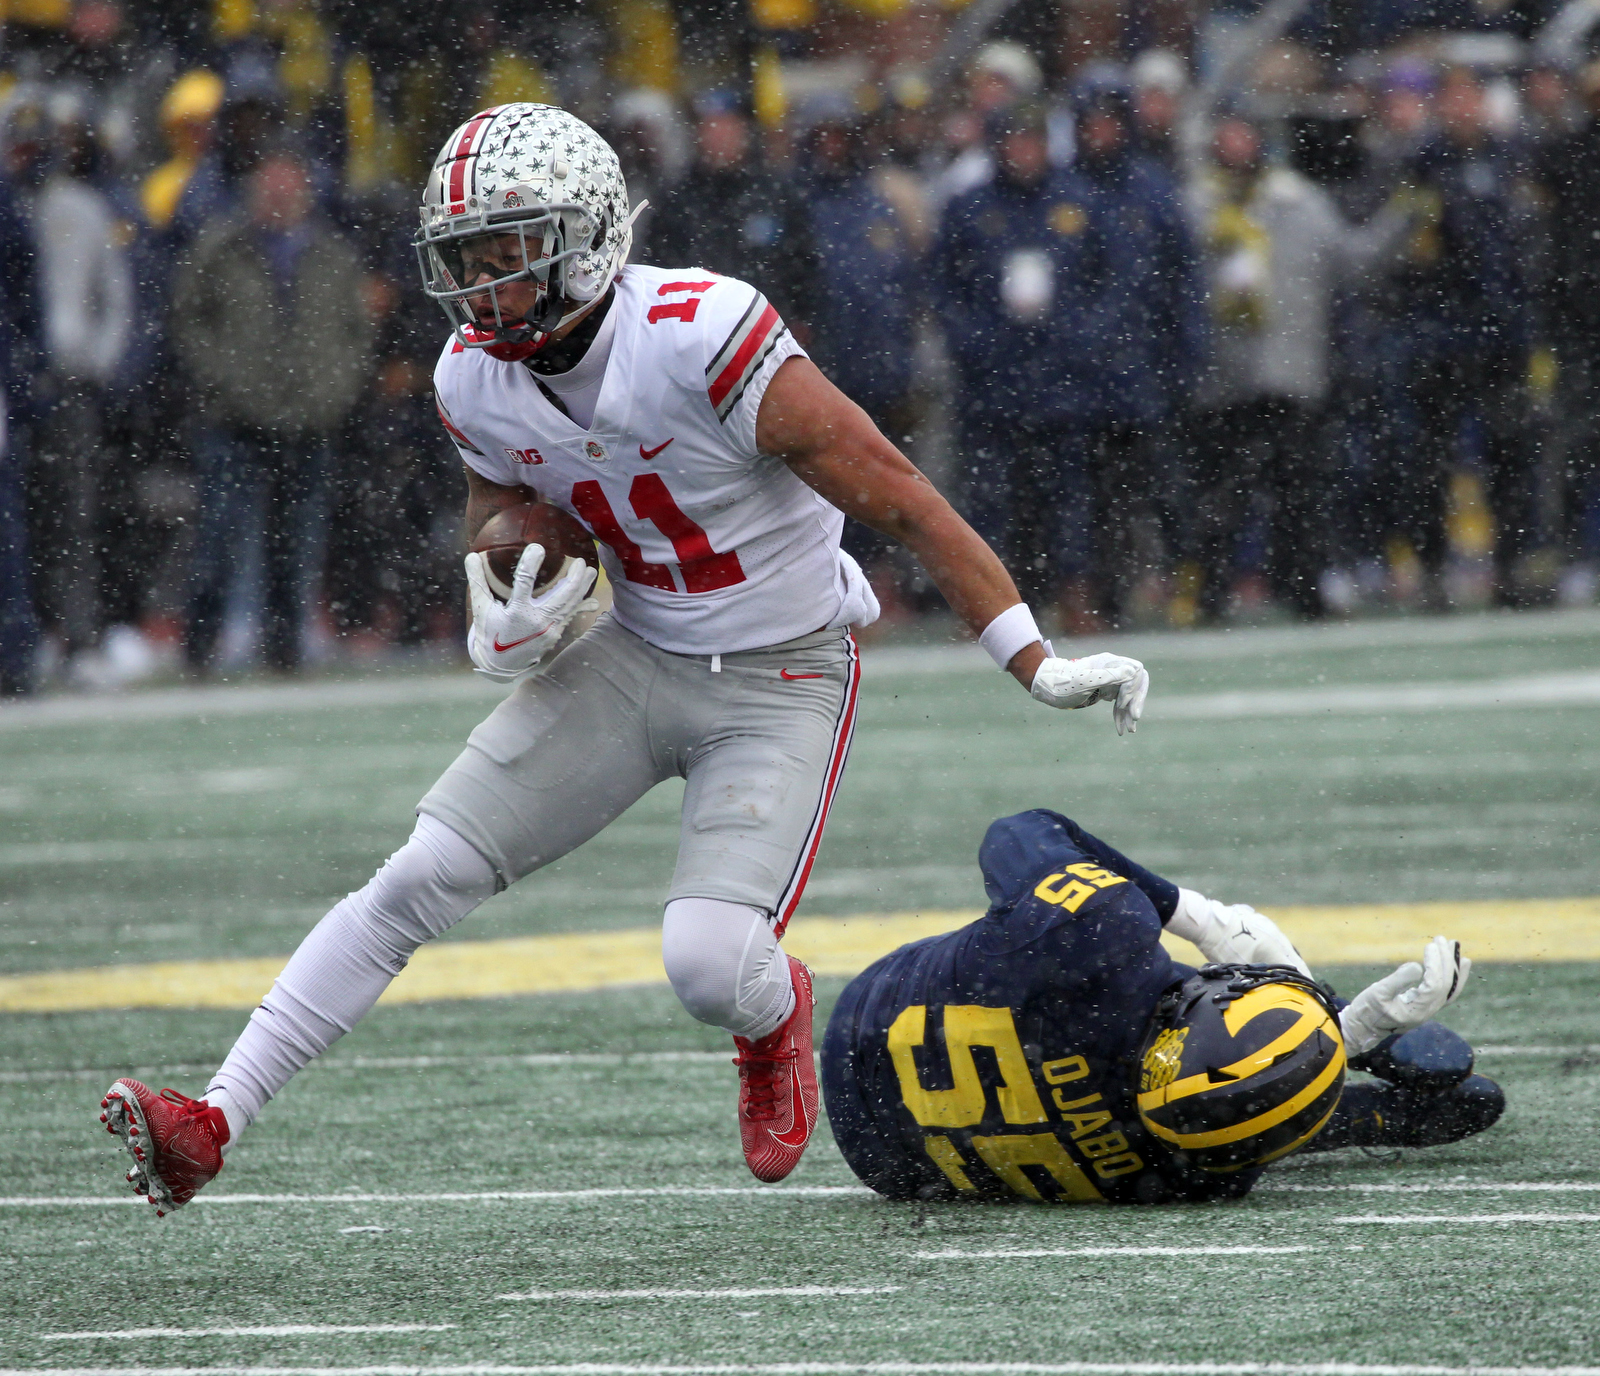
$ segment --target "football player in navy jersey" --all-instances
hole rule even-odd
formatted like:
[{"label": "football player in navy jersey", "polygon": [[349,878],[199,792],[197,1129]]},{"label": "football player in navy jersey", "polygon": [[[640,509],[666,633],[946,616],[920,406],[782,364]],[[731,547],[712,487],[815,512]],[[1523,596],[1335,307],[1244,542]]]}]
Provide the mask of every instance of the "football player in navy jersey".
[{"label": "football player in navy jersey", "polygon": [[[905,945],[857,976],[839,999],[822,1044],[823,1089],[834,1136],[853,1171],[873,1189],[895,1199],[1023,1196],[1043,1200],[1157,1203],[1244,1195],[1269,1163],[1291,1152],[1355,1146],[1426,1146],[1455,1141],[1491,1126],[1505,1106],[1499,1086],[1473,1072],[1471,1047],[1431,1018],[1460,993],[1471,967],[1456,943],[1435,937],[1423,955],[1345,1002],[1316,980],[1286,937],[1267,917],[1244,905],[1222,905],[1151,873],[1060,814],[1040,809],[1003,818],[990,825],[979,855],[990,907],[983,917],[957,931]],[[1174,961],[1159,943],[1163,928],[1195,943],[1211,963],[1198,970]],[[1369,1083],[1346,1083],[1347,1065],[1380,1077]]]}]

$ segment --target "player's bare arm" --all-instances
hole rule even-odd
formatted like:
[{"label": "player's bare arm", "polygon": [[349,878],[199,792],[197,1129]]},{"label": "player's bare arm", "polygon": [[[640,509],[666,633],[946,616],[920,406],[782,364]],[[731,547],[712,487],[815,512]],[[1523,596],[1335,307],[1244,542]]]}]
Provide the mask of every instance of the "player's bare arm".
[{"label": "player's bare arm", "polygon": [[1078,660],[1058,659],[1048,650],[1003,563],[928,480],[809,359],[795,356],[784,363],[770,381],[758,412],[756,436],[761,451],[782,458],[796,475],[843,512],[902,543],[916,556],[955,611],[1008,673],[1040,700],[1059,707],[1083,707],[1100,700],[1114,700],[1117,731],[1136,729],[1149,679],[1139,662],[1107,653]]},{"label": "player's bare arm", "polygon": [[[769,384],[757,418],[757,439],[762,451],[782,458],[803,481],[848,515],[905,545],[917,557],[958,616],[977,634],[1020,599],[1016,586],[996,555],[917,468],[876,427],[864,411],[835,386],[808,358],[794,357],[783,364]],[[1019,649],[1005,667],[1026,688],[1046,656],[1041,640]]]},{"label": "player's bare arm", "polygon": [[502,485],[485,478],[469,467],[464,466],[468,487],[464,525],[469,541],[499,512],[528,501],[527,489]]}]

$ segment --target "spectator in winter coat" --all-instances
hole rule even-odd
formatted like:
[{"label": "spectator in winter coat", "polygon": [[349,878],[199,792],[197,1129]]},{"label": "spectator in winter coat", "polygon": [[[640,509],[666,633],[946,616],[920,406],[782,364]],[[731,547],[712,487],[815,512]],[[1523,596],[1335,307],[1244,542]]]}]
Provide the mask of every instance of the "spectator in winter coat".
[{"label": "spectator in winter coat", "polygon": [[[840,109],[819,122],[806,137],[808,232],[821,266],[808,302],[808,319],[812,332],[811,355],[833,382],[866,411],[883,433],[903,444],[914,422],[910,397],[914,342],[913,315],[918,259],[896,207],[883,195],[868,163],[867,132],[854,111]],[[843,544],[872,578],[881,602],[896,599],[892,541],[856,521],[847,521]]]},{"label": "spectator in winter coat", "polygon": [[665,195],[653,218],[650,248],[652,262],[700,267],[759,284],[799,338],[804,336],[810,296],[816,284],[815,257],[806,229],[805,210],[786,183],[759,164],[750,119],[728,93],[712,92],[700,97],[697,160],[688,175]]},{"label": "spectator in winter coat", "polygon": [[412,206],[398,191],[392,200],[373,196],[356,233],[366,259],[364,298],[374,329],[373,367],[367,388],[346,422],[332,455],[325,596],[334,631],[357,645],[382,637],[386,623],[401,646],[414,646],[461,616],[459,510],[464,499],[464,475],[452,446],[438,444],[438,418],[431,377],[439,346],[438,311],[424,295],[411,290],[415,263],[388,230]]},{"label": "spectator in winter coat", "polygon": [[1586,104],[1586,118],[1579,128],[1547,147],[1537,172],[1547,200],[1551,258],[1545,313],[1557,356],[1565,433],[1562,448],[1563,523],[1568,555],[1575,563],[1568,591],[1573,600],[1592,601],[1600,565],[1600,245],[1593,236],[1600,225],[1600,61],[1585,67],[1578,83]]},{"label": "spectator in winter coat", "polygon": [[1178,165],[1178,130],[1188,79],[1187,66],[1177,54],[1163,48],[1150,48],[1139,55],[1129,68],[1136,141],[1140,151],[1159,162],[1170,172],[1176,173]]},{"label": "spectator in winter coat", "polygon": [[690,139],[676,100],[661,91],[637,87],[620,95],[613,105],[607,137],[617,151],[627,185],[631,209],[637,209],[642,201],[649,203],[634,221],[631,259],[641,262],[657,261],[650,236],[668,189],[677,183],[688,169]]},{"label": "spectator in winter coat", "polygon": [[225,87],[220,77],[205,69],[196,69],[182,75],[167,92],[160,109],[160,123],[170,156],[146,176],[139,191],[145,224],[157,235],[170,236],[180,251],[194,239],[203,225],[219,212],[227,198],[223,183],[221,158],[215,147],[218,117],[223,105]]},{"label": "spectator in winter coat", "polygon": [[101,609],[104,625],[98,658],[83,666],[89,682],[110,686],[147,676],[159,665],[158,651],[140,628],[158,579],[182,527],[188,491],[188,456],[181,441],[187,412],[169,337],[172,284],[177,263],[206,222],[222,211],[226,198],[213,134],[224,91],[221,79],[206,69],[193,69],[171,84],[160,103],[158,124],[170,156],[134,187],[113,183],[106,188],[131,237],[126,250],[135,285],[133,330],[108,399],[105,431],[116,460],[105,466],[99,489],[98,518],[101,534]]},{"label": "spectator in winter coat", "polygon": [[32,194],[36,187],[18,183],[14,174],[20,170],[27,174],[26,166],[19,168],[10,160],[17,147],[8,137],[6,141],[8,160],[0,179],[0,380],[8,412],[13,455],[27,451],[25,445],[19,450],[20,437],[35,418],[34,380],[41,369],[40,328],[38,314],[35,241],[31,225]]},{"label": "spectator in winter coat", "polygon": [[1048,602],[1065,585],[1081,586],[1090,568],[1088,479],[1072,424],[1089,412],[1096,396],[1094,297],[1103,250],[1091,232],[1088,210],[1095,191],[1078,172],[1050,169],[1044,113],[1037,105],[1023,105],[996,117],[990,126],[997,172],[992,182],[949,203],[932,253],[929,271],[956,373],[961,460],[967,477],[967,517],[1007,564],[1029,601]]},{"label": "spectator in winter coat", "polygon": [[370,363],[371,328],[363,296],[360,263],[351,248],[312,215],[312,192],[306,164],[294,153],[270,153],[249,177],[247,218],[226,218],[207,229],[182,265],[175,287],[173,332],[176,350],[194,388],[201,430],[196,446],[200,485],[200,528],[195,552],[186,652],[191,667],[203,671],[211,665],[228,589],[242,559],[246,511],[257,502],[263,506],[267,570],[264,647],[269,666],[290,671],[298,665],[306,596],[315,579],[310,546],[329,435],[341,425],[361,394]]},{"label": "spectator in winter coat", "polygon": [[993,121],[1020,103],[1036,104],[1040,101],[1044,74],[1029,49],[1014,41],[1002,40],[986,44],[974,57],[968,69],[964,106],[953,111],[946,122],[945,135],[951,146],[952,158],[931,180],[927,195],[933,213],[939,214],[948,203],[989,183],[995,175],[995,163],[988,130]]},{"label": "spectator in winter coat", "polygon": [[[38,632],[31,595],[23,473],[11,446],[4,387],[0,389],[0,698],[22,695],[32,691],[34,658]],[[0,294],[4,293],[4,279],[0,279]]]},{"label": "spectator in winter coat", "polygon": [[1407,322],[1410,345],[1405,365],[1409,426],[1396,427],[1390,486],[1400,512],[1410,514],[1406,530],[1432,579],[1438,580],[1446,552],[1444,520],[1447,475],[1461,457],[1459,440],[1469,417],[1482,433],[1480,457],[1495,531],[1496,598],[1504,603],[1516,600],[1515,567],[1533,538],[1534,443],[1528,408],[1527,371],[1533,336],[1533,311],[1517,168],[1511,151],[1489,133],[1483,86],[1475,74],[1461,69],[1447,76],[1438,98],[1439,135],[1417,158],[1412,173],[1419,189],[1420,221],[1411,237],[1397,281],[1395,305]]},{"label": "spectator in winter coat", "polygon": [[1332,375],[1330,307],[1335,285],[1376,272],[1396,253],[1411,221],[1400,205],[1387,207],[1360,229],[1346,222],[1327,193],[1293,170],[1267,165],[1259,129],[1243,118],[1230,117],[1217,126],[1213,165],[1191,193],[1191,209],[1202,254],[1211,316],[1211,350],[1198,389],[1199,410],[1194,423],[1193,500],[1189,555],[1198,567],[1200,613],[1213,617],[1225,609],[1240,538],[1258,515],[1267,521],[1265,571],[1273,594],[1305,617],[1320,615],[1329,486],[1322,410]]},{"label": "spectator in winter coat", "polygon": [[62,90],[51,100],[52,167],[31,202],[41,334],[47,376],[48,406],[41,408],[35,432],[31,491],[36,587],[46,622],[60,633],[69,657],[92,649],[102,632],[100,560],[102,549],[100,498],[107,470],[118,462],[119,449],[108,430],[110,395],[133,338],[136,301],[129,249],[135,232],[98,181],[102,154],[91,131],[91,110],[78,94]]},{"label": "spectator in winter coat", "polygon": [[1082,463],[1094,482],[1097,601],[1114,621],[1126,617],[1130,594],[1139,576],[1164,567],[1179,541],[1172,422],[1187,407],[1204,343],[1204,326],[1195,253],[1176,185],[1162,165],[1134,151],[1132,118],[1126,91],[1103,83],[1082,92],[1078,101],[1077,168],[1089,187],[1087,235],[1096,249],[1093,280],[1085,285],[1093,301],[1091,389],[1086,408],[1069,430],[1082,446]]},{"label": "spectator in winter coat", "polygon": [[0,444],[0,696],[20,695],[32,690],[38,626],[34,608],[29,551],[26,488],[35,405],[32,384],[39,367],[39,330],[36,295],[36,258],[26,199],[13,180],[13,173],[26,170],[24,140],[14,118],[22,112],[15,109],[3,132],[7,161],[0,183],[0,416],[5,426],[4,442]]},{"label": "spectator in winter coat", "polygon": [[894,418],[903,408],[911,380],[912,307],[917,267],[908,237],[893,206],[879,192],[868,168],[862,130],[855,120],[830,119],[816,126],[807,140],[809,154],[806,202],[809,214],[808,232],[821,265],[813,290],[809,320],[813,333],[812,355],[832,379],[890,435],[905,427]]}]

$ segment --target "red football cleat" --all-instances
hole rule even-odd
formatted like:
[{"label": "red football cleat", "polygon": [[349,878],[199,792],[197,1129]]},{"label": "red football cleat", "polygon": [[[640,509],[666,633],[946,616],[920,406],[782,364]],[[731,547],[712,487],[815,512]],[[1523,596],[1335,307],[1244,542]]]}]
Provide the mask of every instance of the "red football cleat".
[{"label": "red football cleat", "polygon": [[134,1162],[126,1177],[137,1194],[144,1195],[156,1209],[158,1218],[185,1204],[223,1168],[221,1148],[229,1139],[229,1131],[223,1111],[164,1088],[159,1096],[138,1080],[118,1079],[102,1098],[100,1119],[111,1134],[120,1135]]},{"label": "red football cleat", "polygon": [[757,1178],[770,1184],[782,1180],[795,1169],[810,1139],[817,1117],[819,1097],[812,1048],[812,1022],[815,1002],[810,969],[793,957],[788,957],[796,1001],[793,1013],[782,1026],[757,1043],[735,1036],[741,1083],[739,1117],[742,1145],[748,1166]]}]

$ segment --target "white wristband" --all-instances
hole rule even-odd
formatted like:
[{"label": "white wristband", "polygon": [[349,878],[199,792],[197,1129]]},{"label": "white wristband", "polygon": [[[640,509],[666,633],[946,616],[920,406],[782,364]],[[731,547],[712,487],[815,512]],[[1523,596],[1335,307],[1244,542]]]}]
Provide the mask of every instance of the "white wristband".
[{"label": "white wristband", "polygon": [[1042,639],[1031,610],[1026,604],[1019,602],[994,618],[980,635],[980,644],[1003,672],[1011,661],[1020,650]]}]

